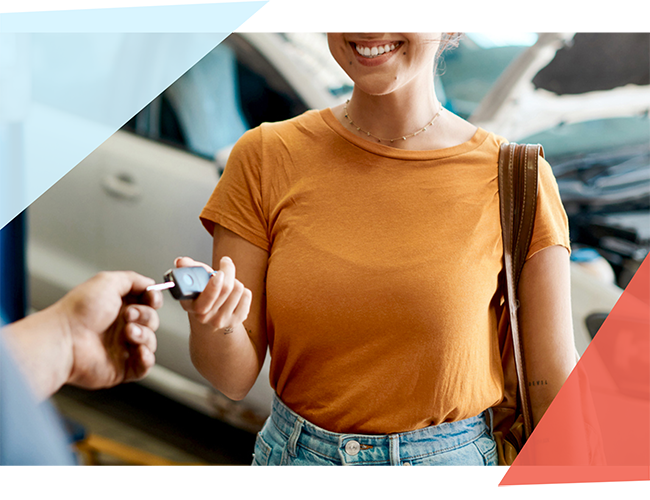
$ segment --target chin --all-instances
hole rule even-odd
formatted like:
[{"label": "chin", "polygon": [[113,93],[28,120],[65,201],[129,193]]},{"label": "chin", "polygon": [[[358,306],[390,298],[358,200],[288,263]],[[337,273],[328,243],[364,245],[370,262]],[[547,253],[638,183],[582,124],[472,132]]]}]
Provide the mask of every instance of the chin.
[{"label": "chin", "polygon": [[374,96],[383,96],[391,94],[399,89],[401,87],[393,82],[389,83],[381,83],[376,81],[368,82],[364,82],[363,80],[359,80],[354,85],[355,89],[369,95]]}]

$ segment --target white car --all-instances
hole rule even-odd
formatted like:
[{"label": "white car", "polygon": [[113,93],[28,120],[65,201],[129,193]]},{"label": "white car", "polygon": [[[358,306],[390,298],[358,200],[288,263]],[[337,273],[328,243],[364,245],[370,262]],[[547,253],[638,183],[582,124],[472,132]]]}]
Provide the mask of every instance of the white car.
[{"label": "white car", "polygon": [[[131,269],[159,280],[177,256],[187,255],[210,264],[212,247],[211,238],[197,218],[218,180],[233,142],[247,129],[265,121],[274,121],[294,116],[307,109],[330,107],[343,101],[351,90],[350,81],[329,55],[324,35],[257,34],[233,34],[40,198],[29,209],[28,260],[32,308],[39,309],[52,303],[74,286],[100,270]],[[175,399],[236,426],[252,431],[258,430],[269,412],[272,395],[268,379],[268,361],[246,399],[236,403],[212,388],[194,368],[189,357],[187,316],[179,305],[168,296],[159,314],[161,319],[156,366],[142,383]],[[589,333],[586,318],[607,315],[623,290],[589,270],[604,263],[599,258],[588,265],[573,263],[572,290],[577,349],[583,353],[598,326],[597,320]],[[517,140],[523,136],[504,129],[510,120],[497,109],[483,115],[485,127]],[[499,62],[504,68],[516,56],[515,63],[539,51],[540,45],[499,52]],[[462,99],[448,89],[449,103],[469,115],[474,107],[466,95]],[[464,74],[450,57],[447,76]],[[535,73],[530,69],[512,81],[531,80]],[[480,85],[486,93],[498,73]],[[491,92],[508,87],[502,80]],[[439,79],[442,95],[445,80]]]}]

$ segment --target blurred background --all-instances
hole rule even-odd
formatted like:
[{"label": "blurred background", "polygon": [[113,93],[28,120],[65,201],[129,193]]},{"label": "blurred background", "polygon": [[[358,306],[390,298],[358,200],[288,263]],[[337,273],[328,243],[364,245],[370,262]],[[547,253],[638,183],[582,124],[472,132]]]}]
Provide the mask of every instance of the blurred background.
[{"label": "blurred background", "polygon": [[[146,106],[0,232],[0,270],[14,285],[1,288],[0,304],[7,318],[16,319],[27,312],[47,307],[80,282],[101,270],[132,269],[160,281],[176,256],[185,255],[210,263],[211,239],[197,218],[217,182],[233,145],[245,131],[263,122],[288,119],[310,109],[331,107],[345,101],[352,89],[350,80],[330,56],[324,33],[237,33],[231,35]],[[439,99],[448,110],[513,142],[541,143],[553,168],[570,221],[572,248],[572,297],[576,349],[582,354],[650,249],[650,33],[528,33],[518,34],[464,33],[458,47],[446,52],[435,77]],[[89,435],[103,437],[174,462],[239,464],[250,463],[254,437],[268,413],[271,399],[267,363],[249,396],[235,403],[210,387],[193,367],[189,359],[187,317],[177,303],[167,296],[161,315],[156,368],[143,382],[94,393],[65,387],[54,400],[71,422],[74,439],[81,442]],[[107,73],[126,56],[136,60],[127,39],[115,44],[97,71]],[[57,44],[35,45],[33,57],[46,63],[55,54],[76,41],[61,34]],[[129,463],[130,459],[115,451],[95,456],[96,463]],[[166,47],[161,47],[146,63],[164,65]],[[99,111],[83,105],[75,113],[90,119]],[[89,85],[66,74],[66,85]],[[5,139],[13,132],[5,127]],[[33,88],[34,93],[52,90]]]}]

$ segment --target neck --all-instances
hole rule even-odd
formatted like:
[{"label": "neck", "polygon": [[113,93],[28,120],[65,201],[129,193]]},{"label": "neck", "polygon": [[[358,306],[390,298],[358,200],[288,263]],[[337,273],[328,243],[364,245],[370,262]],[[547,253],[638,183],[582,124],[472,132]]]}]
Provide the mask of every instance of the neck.
[{"label": "neck", "polygon": [[[402,92],[395,92],[385,95],[372,95],[355,88],[347,106],[348,120],[352,120],[355,126],[349,126],[354,130],[358,127],[364,131],[369,132],[376,138],[389,139],[411,136],[429,124],[442,107],[431,84],[431,89],[410,91],[406,89]],[[407,140],[413,141],[416,137],[412,137]]]}]

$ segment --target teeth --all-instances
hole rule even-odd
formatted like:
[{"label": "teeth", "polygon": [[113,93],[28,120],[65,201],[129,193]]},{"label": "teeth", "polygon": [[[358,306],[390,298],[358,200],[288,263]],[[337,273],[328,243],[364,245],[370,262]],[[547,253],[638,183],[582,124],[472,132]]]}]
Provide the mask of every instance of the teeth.
[{"label": "teeth", "polygon": [[364,57],[371,58],[390,52],[396,49],[396,44],[387,44],[383,46],[375,46],[371,48],[367,47],[363,47],[359,45],[356,45],[356,49],[358,53]]}]

